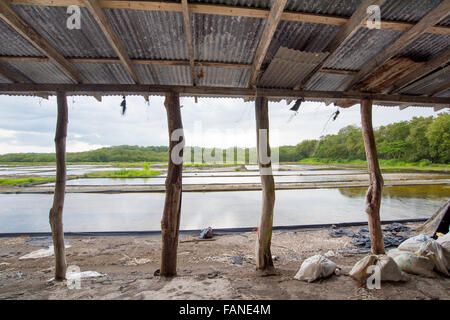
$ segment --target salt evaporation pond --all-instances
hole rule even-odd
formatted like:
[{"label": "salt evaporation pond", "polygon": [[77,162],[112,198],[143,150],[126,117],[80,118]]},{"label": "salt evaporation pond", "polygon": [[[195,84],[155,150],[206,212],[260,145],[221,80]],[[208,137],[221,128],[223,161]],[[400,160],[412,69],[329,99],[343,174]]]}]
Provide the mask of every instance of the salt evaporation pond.
[{"label": "salt evaporation pond", "polygon": [[[66,196],[64,212],[64,229],[68,232],[129,231],[160,230],[160,222],[164,201],[164,193],[122,193],[118,194],[68,193]],[[274,226],[368,221],[364,207],[366,188],[338,188],[330,189],[277,190],[274,217]],[[255,227],[258,223],[262,204],[260,191],[242,191],[238,192],[183,192],[181,229],[198,229],[210,226],[217,228]],[[389,220],[420,218],[428,218],[450,198],[450,185],[432,186],[401,186],[384,188],[381,209],[381,220]],[[48,215],[54,196],[45,194],[0,194],[0,233],[21,232],[49,232]]]}]

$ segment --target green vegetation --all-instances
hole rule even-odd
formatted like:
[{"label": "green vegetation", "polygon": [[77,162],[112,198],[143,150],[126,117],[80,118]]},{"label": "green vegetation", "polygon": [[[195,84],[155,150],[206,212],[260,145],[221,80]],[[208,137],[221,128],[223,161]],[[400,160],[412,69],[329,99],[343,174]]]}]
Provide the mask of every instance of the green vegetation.
[{"label": "green vegetation", "polygon": [[[379,127],[374,130],[381,165],[386,168],[393,167],[448,169],[450,161],[450,113],[442,113],[436,117],[415,117],[409,121],[404,121]],[[365,152],[361,129],[355,126],[348,126],[341,129],[337,134],[324,136],[316,140],[305,140],[295,146],[280,146],[279,151],[279,162],[326,163],[360,165],[365,165]],[[123,145],[76,153],[67,153],[67,164],[107,164],[119,167],[140,167],[144,166],[144,170],[122,170],[113,174],[123,177],[153,175],[149,172],[144,172],[146,163],[167,163],[168,155],[168,146],[158,146],[144,147]],[[237,148],[219,149],[195,147],[186,147],[184,167],[234,166],[249,162],[250,153],[255,154],[255,148]],[[55,154],[24,153],[0,155],[0,163],[4,164],[25,165],[55,164]],[[234,157],[232,162],[226,158],[226,153],[234,149]],[[112,172],[97,173],[91,174],[111,177]],[[222,161],[226,163],[220,164],[214,164]],[[189,156],[191,161],[185,161]]]},{"label": "green vegetation", "polygon": [[[436,117],[415,117],[409,121],[404,121],[377,128],[374,132],[381,165],[389,166],[400,166],[419,167],[434,166],[441,167],[437,164],[444,164],[445,168],[450,162],[450,113],[443,113]],[[343,127],[336,135],[326,135],[317,140],[306,140],[295,146],[286,146],[280,147],[280,161],[305,161],[302,163],[332,163],[365,164],[365,153],[361,130],[362,129],[354,126]]]},{"label": "green vegetation", "polygon": [[[121,162],[167,162],[168,154],[168,146],[156,146],[144,147],[123,145],[119,146],[105,148],[89,151],[73,153],[67,153],[66,159],[68,163],[95,163],[95,164],[108,162],[112,163]],[[55,163],[55,153],[17,153],[13,154],[0,155],[0,162],[13,163],[34,163],[38,162]]]},{"label": "green vegetation", "polygon": [[7,179],[0,179],[0,185],[13,185],[18,186],[23,185],[40,183],[51,182],[55,181],[55,177],[51,177],[47,178],[27,178]]},{"label": "green vegetation", "polygon": [[156,176],[161,174],[161,172],[156,170],[152,170],[148,164],[144,162],[142,170],[132,169],[123,169],[115,171],[104,171],[87,173],[82,176],[88,178],[128,178],[149,177]]}]

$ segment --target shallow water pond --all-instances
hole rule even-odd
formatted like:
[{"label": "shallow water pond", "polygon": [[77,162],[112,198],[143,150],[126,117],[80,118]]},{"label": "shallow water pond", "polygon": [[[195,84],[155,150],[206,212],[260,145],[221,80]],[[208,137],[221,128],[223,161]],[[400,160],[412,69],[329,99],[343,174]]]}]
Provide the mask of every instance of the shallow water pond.
[{"label": "shallow water pond", "polygon": [[[164,201],[164,193],[125,193],[117,194],[67,193],[64,211],[64,230],[74,232],[160,230],[160,222]],[[274,215],[274,225],[279,226],[363,221],[367,221],[364,206],[366,188],[342,188],[332,189],[279,190],[276,193],[276,201]],[[242,191],[238,192],[183,192],[181,229],[198,229],[210,226],[217,228],[255,227],[258,223],[262,204],[260,191]],[[435,186],[384,187],[381,209],[381,220],[421,218],[428,218],[450,198],[450,185]],[[48,215],[52,202],[53,196],[44,194],[0,194],[0,233],[11,232],[49,232]]]}]

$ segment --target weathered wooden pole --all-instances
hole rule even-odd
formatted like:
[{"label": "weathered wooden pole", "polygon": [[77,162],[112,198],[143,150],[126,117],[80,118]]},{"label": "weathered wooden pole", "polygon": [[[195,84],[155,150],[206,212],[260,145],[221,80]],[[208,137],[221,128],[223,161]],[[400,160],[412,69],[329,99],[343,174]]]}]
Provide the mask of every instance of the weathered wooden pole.
[{"label": "weathered wooden pole", "polygon": [[63,227],[63,214],[66,180],[66,142],[68,118],[68,110],[66,96],[65,92],[57,92],[57,103],[58,107],[57,114],[57,121],[55,137],[56,161],[56,178],[54,195],[52,208],[50,209],[49,220],[51,226],[55,258],[55,280],[64,280],[66,276],[66,270],[67,268],[65,256],[64,234]]},{"label": "weathered wooden pole", "polygon": [[268,101],[266,97],[257,97],[255,101],[256,128],[257,134],[257,146],[258,162],[261,179],[263,195],[263,204],[261,218],[257,233],[256,250],[256,268],[261,271],[270,272],[274,270],[270,247],[271,243],[273,220],[273,212],[275,201],[275,187],[270,156],[271,154],[269,142],[269,130]]},{"label": "weathered wooden pole", "polygon": [[166,277],[171,277],[176,275],[177,259],[177,252],[180,217],[182,197],[182,167],[184,142],[183,128],[180,110],[179,97],[178,93],[171,92],[166,94],[165,99],[165,106],[167,114],[169,138],[170,139],[169,148],[168,173],[165,184],[166,192],[163,215],[161,222],[162,236],[162,254],[160,271],[160,275]]},{"label": "weathered wooden pole", "polygon": [[362,129],[369,175],[369,187],[366,196],[366,208],[365,210],[368,215],[368,223],[370,232],[371,244],[371,249],[373,254],[384,254],[385,252],[382,232],[380,220],[380,207],[383,183],[383,179],[379,165],[377,152],[372,122],[372,101],[367,99],[361,101],[361,111]]}]

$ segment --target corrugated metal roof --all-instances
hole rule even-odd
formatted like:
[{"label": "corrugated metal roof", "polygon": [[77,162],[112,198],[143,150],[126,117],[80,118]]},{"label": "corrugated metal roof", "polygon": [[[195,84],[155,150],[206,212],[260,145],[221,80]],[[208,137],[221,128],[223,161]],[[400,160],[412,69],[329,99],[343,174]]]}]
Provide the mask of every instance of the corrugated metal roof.
[{"label": "corrugated metal roof", "polygon": [[118,35],[130,58],[143,59],[189,59],[188,53],[182,13],[176,12],[142,11],[134,10],[112,9],[103,9],[111,24]]},{"label": "corrugated metal roof", "polygon": [[436,95],[436,97],[450,97],[450,89],[447,90]]},{"label": "corrugated metal roof", "polygon": [[351,70],[359,70],[368,62],[377,56],[381,52],[395,41],[402,33],[401,31],[361,28],[346,44],[346,45],[337,52],[324,67],[329,68]]},{"label": "corrugated metal roof", "polygon": [[311,80],[307,85],[306,89],[310,90],[327,91],[331,91],[336,90],[343,84],[351,79],[350,75],[333,74],[325,73],[316,73]]},{"label": "corrugated metal roof", "polygon": [[414,83],[399,92],[405,94],[418,95],[424,95],[437,89],[449,82],[450,76],[450,66],[435,72],[424,78]]},{"label": "corrugated metal roof", "polygon": [[324,14],[342,16],[349,17],[354,12],[361,2],[361,0],[330,0],[326,1],[308,0],[288,0],[286,7],[286,10],[295,11],[308,12],[306,13]]},{"label": "corrugated metal roof", "polygon": [[34,56],[43,57],[42,53],[33,46],[25,39],[14,30],[6,23],[0,19],[0,55],[5,56]]},{"label": "corrugated metal roof", "polygon": [[269,88],[292,88],[300,84],[303,79],[327,56],[327,53],[314,53],[295,50],[284,47],[280,47],[268,67],[264,72],[258,84],[259,86]]},{"label": "corrugated metal roof", "polygon": [[116,63],[112,64],[108,63],[74,63],[75,66],[80,72],[90,83],[99,84],[112,84],[116,83],[125,84],[133,84],[134,82],[130,76],[127,70],[120,64]]},{"label": "corrugated metal roof", "polygon": [[260,8],[270,8],[273,1],[271,0],[193,0],[188,2],[193,3],[198,3],[219,4],[224,5],[239,6],[243,7]]},{"label": "corrugated metal roof", "polygon": [[[205,67],[195,67],[196,81],[196,85],[203,86],[209,86],[232,87],[246,87],[250,74],[250,69],[235,69],[227,68]],[[200,77],[198,75],[204,75]]]},{"label": "corrugated metal roof", "polygon": [[436,57],[450,46],[450,36],[446,35],[434,34],[423,34],[407,48],[403,51],[400,55],[407,57],[417,62],[427,61],[432,59]]},{"label": "corrugated metal roof", "polygon": [[24,5],[17,5],[12,7],[20,16],[65,57],[117,57],[114,51],[109,45],[103,33],[93,18],[85,8],[81,8],[81,29],[68,29],[66,24],[68,16],[66,12],[67,8],[63,7],[52,7]]},{"label": "corrugated metal roof", "polygon": [[191,81],[190,66],[167,66],[145,65],[136,65],[136,71],[138,75],[144,84],[174,85],[190,85]]},{"label": "corrugated metal roof", "polygon": [[14,83],[8,79],[4,77],[0,74],[0,83]]},{"label": "corrugated metal roof", "polygon": [[339,27],[331,25],[306,23],[287,21],[281,21],[278,26],[263,63],[268,64],[281,46],[297,50],[311,52],[322,52],[338,31]]},{"label": "corrugated metal roof", "polygon": [[53,64],[48,62],[4,62],[11,67],[16,69],[23,74],[32,81],[38,83],[73,83],[69,77],[57,67]]},{"label": "corrugated metal roof", "polygon": [[241,63],[251,63],[259,41],[264,25],[264,19],[200,14],[191,14],[191,23],[195,60],[200,61],[232,62]]},{"label": "corrugated metal roof", "polygon": [[380,11],[382,20],[398,21],[411,22],[416,22],[418,21],[436,7],[443,1],[441,0],[387,0],[380,6]]}]

